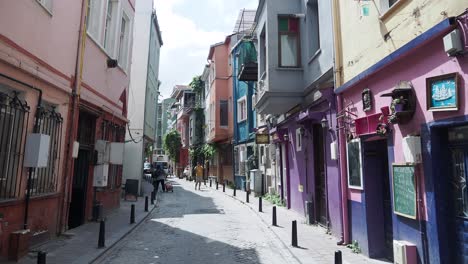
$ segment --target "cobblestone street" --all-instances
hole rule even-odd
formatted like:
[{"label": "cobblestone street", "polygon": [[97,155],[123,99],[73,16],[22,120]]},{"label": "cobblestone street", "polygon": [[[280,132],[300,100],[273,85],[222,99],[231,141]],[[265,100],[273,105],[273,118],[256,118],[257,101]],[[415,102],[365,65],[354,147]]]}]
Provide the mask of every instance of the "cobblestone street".
[{"label": "cobblestone street", "polygon": [[219,191],[203,186],[201,191],[195,191],[193,183],[178,179],[174,184],[174,193],[165,193],[160,196],[159,208],[153,211],[150,217],[131,234],[118,243],[94,263],[199,263],[298,263],[285,246],[276,239],[273,234],[248,207],[230,198]]}]

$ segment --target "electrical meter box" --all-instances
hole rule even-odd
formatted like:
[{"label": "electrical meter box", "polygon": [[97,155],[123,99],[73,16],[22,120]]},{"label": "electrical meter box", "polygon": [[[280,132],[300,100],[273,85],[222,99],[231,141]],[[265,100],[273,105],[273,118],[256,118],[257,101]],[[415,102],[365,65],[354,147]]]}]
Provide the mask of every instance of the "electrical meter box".
[{"label": "electrical meter box", "polygon": [[24,161],[24,167],[36,168],[40,168],[47,167],[48,163],[50,144],[50,136],[48,135],[36,133],[31,133],[33,134],[28,134],[26,142]]}]

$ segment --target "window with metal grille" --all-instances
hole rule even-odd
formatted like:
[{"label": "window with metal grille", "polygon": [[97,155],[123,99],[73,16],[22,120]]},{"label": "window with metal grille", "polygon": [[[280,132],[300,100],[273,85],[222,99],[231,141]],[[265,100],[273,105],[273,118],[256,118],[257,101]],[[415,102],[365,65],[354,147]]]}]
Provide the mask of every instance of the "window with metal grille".
[{"label": "window with metal grille", "polygon": [[60,154],[62,127],[63,119],[60,114],[56,110],[54,106],[44,104],[36,111],[40,111],[39,115],[37,116],[38,120],[39,129],[38,133],[45,134],[50,136],[49,157],[47,167],[35,169],[31,179],[31,196],[53,193],[57,191],[58,178]]},{"label": "window with metal grille", "polygon": [[18,197],[20,193],[20,189],[22,170],[23,152],[30,109],[26,102],[19,99],[17,93],[15,93],[11,96],[5,93],[0,92],[0,200],[14,199]]},{"label": "window with metal grille", "polygon": [[[102,132],[101,139],[111,142],[124,142],[125,132],[125,126],[120,126],[109,121],[102,121]],[[120,188],[122,180],[121,181],[122,173],[122,165],[109,164],[108,183],[107,188],[112,189]]]}]

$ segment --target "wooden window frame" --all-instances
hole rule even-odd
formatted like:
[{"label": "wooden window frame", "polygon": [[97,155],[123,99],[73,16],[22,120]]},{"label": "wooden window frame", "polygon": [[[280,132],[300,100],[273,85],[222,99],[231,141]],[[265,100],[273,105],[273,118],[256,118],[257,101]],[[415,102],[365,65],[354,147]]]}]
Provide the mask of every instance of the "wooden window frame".
[{"label": "wooden window frame", "polygon": [[[301,48],[300,23],[299,18],[294,17],[291,15],[278,15],[277,23],[278,31],[278,57],[279,67],[282,68],[301,68],[302,63],[301,60]],[[282,64],[281,47],[282,49],[281,42],[281,36],[284,36],[282,35],[292,36],[297,35],[297,55],[296,53],[297,58],[297,62],[296,66],[283,66]],[[298,28],[297,32],[289,32],[291,31],[284,32],[280,31],[279,22],[281,18],[294,19],[296,19],[298,24]]]}]

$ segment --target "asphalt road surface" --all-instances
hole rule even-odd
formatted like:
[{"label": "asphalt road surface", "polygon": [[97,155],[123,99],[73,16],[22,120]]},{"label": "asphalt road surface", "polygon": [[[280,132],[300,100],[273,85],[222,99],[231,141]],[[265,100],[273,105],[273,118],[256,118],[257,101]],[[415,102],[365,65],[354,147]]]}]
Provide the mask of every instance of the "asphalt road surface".
[{"label": "asphalt road surface", "polygon": [[286,248],[276,238],[264,223],[249,209],[244,205],[223,194],[221,188],[218,192],[202,185],[202,191],[194,191],[194,183],[183,180],[174,180],[174,193],[164,193],[160,195],[158,207],[152,213],[149,218],[131,233],[93,263],[111,264],[128,263],[164,264],[181,263],[197,264],[220,263],[226,264],[235,263],[257,263],[274,264],[297,263]]}]

